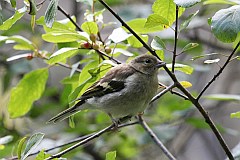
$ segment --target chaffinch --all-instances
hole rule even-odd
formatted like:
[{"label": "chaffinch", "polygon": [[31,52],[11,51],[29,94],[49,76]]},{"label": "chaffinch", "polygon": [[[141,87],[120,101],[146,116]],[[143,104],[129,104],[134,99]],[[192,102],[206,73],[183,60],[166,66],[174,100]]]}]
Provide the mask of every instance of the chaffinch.
[{"label": "chaffinch", "polygon": [[72,107],[65,110],[49,120],[49,122],[57,122],[63,120],[68,117],[82,110],[87,109],[97,109],[105,112],[109,115],[113,122],[115,122],[121,118],[134,116],[143,112],[148,105],[152,98],[156,94],[158,87],[158,82],[157,73],[159,68],[165,65],[165,63],[157,59],[155,56],[145,54],[136,57],[127,64],[121,64],[117,66],[110,69],[103,78],[96,82],[83,93],[83,95],[79,98],[77,103]]}]

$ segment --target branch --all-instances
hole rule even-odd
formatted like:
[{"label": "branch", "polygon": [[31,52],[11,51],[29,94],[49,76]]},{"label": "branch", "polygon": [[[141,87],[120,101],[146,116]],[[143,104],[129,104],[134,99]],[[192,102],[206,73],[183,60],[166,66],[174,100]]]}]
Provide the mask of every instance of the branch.
[{"label": "branch", "polygon": [[176,15],[175,30],[174,45],[173,57],[172,60],[172,72],[174,73],[176,57],[177,57],[177,48],[178,34],[178,14],[179,8],[176,4]]},{"label": "branch", "polygon": [[121,64],[121,62],[120,61],[116,59],[111,56],[110,56],[103,52],[98,50],[94,50],[97,52],[101,55],[102,55],[117,63],[117,64]]},{"label": "branch", "polygon": [[75,26],[79,31],[83,31],[82,30],[80,27],[71,17],[66,11],[64,11],[62,7],[58,5],[57,7],[59,11],[65,15]]},{"label": "branch", "polygon": [[198,101],[199,99],[203,94],[209,87],[216,79],[216,78],[220,76],[220,75],[226,67],[231,60],[232,57],[237,50],[240,44],[240,40],[232,52],[229,56],[225,63],[224,64],[219,70],[217,74],[215,74],[213,78],[209,81],[200,93],[197,98]]},{"label": "branch", "polygon": [[168,150],[162,143],[158,138],[155,133],[154,133],[143,119],[141,115],[138,116],[139,122],[140,124],[149,135],[156,144],[164,153],[169,159],[170,160],[176,160],[176,159]]},{"label": "branch", "polygon": [[171,89],[175,87],[175,84],[173,84],[171,85],[168,87],[167,87],[162,91],[156,95],[151,99],[150,104],[157,100],[158,99],[166,93],[171,90],[173,90]]}]

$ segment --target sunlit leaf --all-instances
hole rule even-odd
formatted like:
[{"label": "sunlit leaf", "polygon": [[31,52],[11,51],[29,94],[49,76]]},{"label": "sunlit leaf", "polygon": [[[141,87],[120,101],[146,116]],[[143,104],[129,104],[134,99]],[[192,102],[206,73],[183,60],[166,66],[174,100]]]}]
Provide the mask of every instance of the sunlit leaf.
[{"label": "sunlit leaf", "polygon": [[97,34],[98,32],[98,27],[96,23],[94,22],[84,22],[81,26],[82,30],[87,33],[90,34]]},{"label": "sunlit leaf", "polygon": [[214,4],[225,4],[234,5],[239,4],[238,2],[237,4],[238,0],[235,0],[235,3],[234,0],[206,0],[202,3],[205,5]]},{"label": "sunlit leaf", "polygon": [[205,64],[208,64],[217,63],[221,60],[218,58],[217,59],[207,60],[204,61]]},{"label": "sunlit leaf", "polygon": [[151,43],[151,47],[156,50],[161,50],[166,49],[165,43],[164,43],[160,37],[157,36],[156,35]]},{"label": "sunlit leaf", "polygon": [[179,6],[186,8],[188,8],[202,1],[200,0],[174,0],[174,4],[175,3]]},{"label": "sunlit leaf", "polygon": [[116,151],[110,151],[112,152],[108,152],[106,155],[106,156],[105,160],[115,160],[116,158]]},{"label": "sunlit leaf", "polygon": [[236,113],[231,113],[230,116],[230,118],[238,118],[239,120],[240,116],[240,112],[234,112]]},{"label": "sunlit leaf", "polygon": [[49,60],[48,61],[49,64],[56,64],[54,63],[60,62],[67,59],[67,58],[71,57],[75,55],[79,52],[80,49],[76,48],[61,48],[61,49],[57,51],[51,55]]},{"label": "sunlit leaf", "polygon": [[[131,46],[135,48],[139,48],[143,47],[143,45],[135,36],[131,36],[127,39],[128,41],[128,42]],[[147,43],[148,41],[148,36],[146,35],[139,35],[139,36],[143,41]]]},{"label": "sunlit leaf", "polygon": [[13,136],[11,135],[6,135],[8,136],[1,137],[0,140],[0,145],[6,144],[12,141],[13,140]]},{"label": "sunlit leaf", "polygon": [[182,51],[182,53],[192,49],[200,45],[197,43],[189,43],[182,49],[181,53]]},{"label": "sunlit leaf", "polygon": [[[179,63],[175,64],[175,70],[177,70],[187,74],[192,74],[192,73],[194,69],[190,66],[182,64],[177,64]],[[172,64],[168,64],[166,65],[171,71],[172,67]]]},{"label": "sunlit leaf", "polygon": [[45,68],[41,69],[35,70],[24,75],[24,76],[18,84],[18,85],[11,90],[10,100],[8,106],[8,111],[10,115],[11,118],[16,118],[24,115],[30,110],[32,105],[34,101],[39,99],[45,89],[45,85],[48,78],[48,68]]},{"label": "sunlit leaf", "polygon": [[51,28],[55,20],[57,9],[58,4],[59,0],[51,0],[45,13],[45,22],[47,27]]},{"label": "sunlit leaf", "polygon": [[17,153],[18,159],[21,159],[21,155],[22,153],[23,147],[27,139],[27,137],[23,137],[19,142],[17,148]]},{"label": "sunlit leaf", "polygon": [[152,14],[150,15],[149,15],[145,24],[146,29],[147,28],[150,28],[155,27],[161,25],[164,27],[165,26],[169,26],[169,21],[165,18],[162,16],[158,14]]},{"label": "sunlit leaf", "polygon": [[68,42],[72,42],[80,40],[89,40],[87,39],[85,34],[81,32],[77,33],[71,32],[61,31],[59,32],[49,32],[45,34],[42,35],[43,40],[48,41],[46,42],[61,43]]},{"label": "sunlit leaf", "polygon": [[27,9],[28,8],[24,7],[21,9],[17,10],[13,16],[9,18],[5,21],[3,23],[0,27],[0,30],[9,30],[12,26],[13,25],[20,19],[21,19],[23,15],[24,15],[27,10]]},{"label": "sunlit leaf", "polygon": [[210,94],[205,96],[204,97],[204,98],[211,99],[211,100],[226,101],[240,101],[240,95],[228,94]]},{"label": "sunlit leaf", "polygon": [[21,155],[21,160],[25,160],[28,156],[28,155],[32,153],[33,150],[34,152],[34,150],[39,144],[42,140],[44,136],[44,134],[42,133],[37,133],[33,135],[32,135],[27,142],[25,149],[22,156]]},{"label": "sunlit leaf", "polygon": [[131,34],[129,34],[122,28],[118,28],[114,29],[112,33],[108,38],[112,40],[114,43],[118,43],[123,41],[127,39],[127,38],[131,36]]},{"label": "sunlit leaf", "polygon": [[[40,151],[39,155],[38,153],[35,159],[36,160],[43,160],[51,156],[51,155],[44,152],[44,150]],[[57,158],[53,159],[53,160],[57,160],[55,159]]]},{"label": "sunlit leaf", "polygon": [[236,5],[226,9],[222,9],[215,13],[215,14],[212,18],[211,23],[211,27],[214,34],[219,40],[223,42],[228,43],[234,42],[240,30],[240,20],[239,22],[240,16],[240,5]]},{"label": "sunlit leaf", "polygon": [[192,85],[190,82],[186,81],[181,81],[180,83],[184,88],[188,88],[193,86]]}]

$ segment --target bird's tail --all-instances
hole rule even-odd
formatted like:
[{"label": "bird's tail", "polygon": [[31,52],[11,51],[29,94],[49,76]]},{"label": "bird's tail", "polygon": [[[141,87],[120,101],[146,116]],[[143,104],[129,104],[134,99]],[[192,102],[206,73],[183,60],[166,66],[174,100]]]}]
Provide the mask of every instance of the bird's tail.
[{"label": "bird's tail", "polygon": [[47,123],[55,123],[63,120],[69,117],[74,114],[76,114],[76,113],[81,111],[81,109],[80,105],[81,105],[85,102],[82,100],[80,101],[75,105],[74,106],[63,111],[58,114],[49,120],[48,121]]}]

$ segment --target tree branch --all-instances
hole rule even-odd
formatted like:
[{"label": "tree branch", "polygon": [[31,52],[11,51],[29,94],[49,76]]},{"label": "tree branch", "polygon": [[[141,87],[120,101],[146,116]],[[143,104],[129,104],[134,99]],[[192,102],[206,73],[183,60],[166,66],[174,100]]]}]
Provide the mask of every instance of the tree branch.
[{"label": "tree branch", "polygon": [[78,31],[82,31],[82,30],[78,24],[73,20],[69,14],[65,11],[64,10],[61,6],[58,5],[57,7],[59,11],[65,15],[75,26],[78,30]]},{"label": "tree branch", "polygon": [[229,56],[225,63],[224,64],[214,76],[206,85],[203,89],[199,94],[197,98],[198,101],[199,99],[203,94],[209,87],[216,79],[216,78],[220,76],[220,75],[226,67],[231,60],[232,57],[237,50],[240,44],[240,40],[232,52]]},{"label": "tree branch", "polygon": [[174,48],[172,62],[172,71],[174,74],[175,64],[175,63],[177,55],[177,48],[178,34],[178,14],[179,8],[176,4],[176,16],[175,29],[174,44]]},{"label": "tree branch", "polygon": [[158,138],[155,133],[154,133],[143,119],[141,115],[138,116],[139,122],[140,124],[149,135],[156,144],[164,153],[169,159],[170,160],[176,160],[176,159],[168,150],[162,143]]}]

